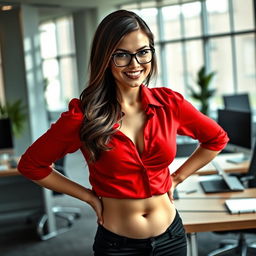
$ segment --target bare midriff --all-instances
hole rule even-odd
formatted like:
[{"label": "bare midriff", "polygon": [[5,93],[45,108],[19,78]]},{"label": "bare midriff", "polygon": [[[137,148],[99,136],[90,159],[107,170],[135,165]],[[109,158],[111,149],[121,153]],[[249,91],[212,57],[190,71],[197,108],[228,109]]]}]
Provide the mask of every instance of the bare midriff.
[{"label": "bare midriff", "polygon": [[147,238],[159,235],[165,232],[174,219],[176,212],[174,204],[170,200],[167,194],[163,194],[144,199],[118,199],[102,197],[103,207],[103,217],[104,221],[103,226],[110,231],[123,236],[140,239],[143,238]]}]

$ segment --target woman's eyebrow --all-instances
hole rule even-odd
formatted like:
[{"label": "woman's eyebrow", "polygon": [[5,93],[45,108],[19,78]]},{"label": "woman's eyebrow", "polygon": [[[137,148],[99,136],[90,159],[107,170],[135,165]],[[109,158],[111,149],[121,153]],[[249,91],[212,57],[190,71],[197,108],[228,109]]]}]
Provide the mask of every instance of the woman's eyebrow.
[{"label": "woman's eyebrow", "polygon": [[[120,51],[124,52],[131,53],[131,52],[125,49],[119,48],[118,48],[114,51]],[[136,52],[141,50],[145,48],[148,48],[150,46],[146,45],[142,47],[140,47],[140,48],[136,50]]]}]

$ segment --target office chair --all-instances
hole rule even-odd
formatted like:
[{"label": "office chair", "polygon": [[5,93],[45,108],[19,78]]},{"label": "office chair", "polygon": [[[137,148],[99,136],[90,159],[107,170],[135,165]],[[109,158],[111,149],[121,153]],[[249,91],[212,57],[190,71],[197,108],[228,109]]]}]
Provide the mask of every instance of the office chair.
[{"label": "office chair", "polygon": [[[227,231],[215,232],[213,233],[220,234],[224,234],[231,233],[238,234],[238,238],[237,240],[233,239],[223,240],[220,244],[220,248],[215,250],[208,254],[208,256],[218,256],[225,255],[229,252],[231,253],[235,251],[239,253],[241,256],[245,256],[247,255],[247,251],[249,248],[256,252],[256,240],[252,241],[247,241],[246,236],[247,233],[256,234],[256,229],[247,229],[245,230],[235,230]],[[246,187],[251,188],[255,188],[256,186],[256,143],[255,143],[253,151],[252,156],[247,174],[240,177],[240,179]]]},{"label": "office chair", "polygon": [[177,143],[177,146],[176,157],[186,157],[192,154],[198,146],[198,143],[194,143],[194,142],[192,143]]},{"label": "office chair", "polygon": [[[67,224],[65,227],[58,230],[58,233],[62,233],[68,230],[74,223],[75,219],[76,219],[80,218],[81,214],[81,212],[80,208],[74,207],[70,207],[54,206],[53,205],[52,210],[56,217],[62,219],[67,222],[65,223]],[[37,227],[37,232],[41,240],[46,240],[47,238],[48,240],[46,222],[47,224],[48,219],[46,214],[45,214],[39,219]],[[66,176],[65,170],[64,165],[65,167],[65,157],[63,157],[55,162],[54,164],[54,168],[62,174]],[[63,193],[53,192],[54,197],[55,196],[60,195]]]}]

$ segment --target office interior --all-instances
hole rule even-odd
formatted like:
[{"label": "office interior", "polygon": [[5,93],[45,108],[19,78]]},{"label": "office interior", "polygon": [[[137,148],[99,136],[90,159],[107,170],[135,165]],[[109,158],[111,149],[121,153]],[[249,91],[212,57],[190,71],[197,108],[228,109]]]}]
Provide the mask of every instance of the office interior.
[{"label": "office interior", "polygon": [[[203,66],[208,73],[214,72],[209,88],[214,90],[213,96],[209,98],[209,108],[207,114],[229,130],[233,140],[222,153],[241,153],[245,161],[250,161],[253,154],[256,134],[256,49],[255,38],[256,27],[256,0],[141,0],[72,0],[12,0],[14,1],[0,1],[0,102],[2,106],[20,100],[25,117],[21,134],[8,134],[9,129],[3,128],[0,114],[0,145],[1,173],[5,172],[5,161],[15,169],[15,160],[24,152],[27,147],[47,130],[52,122],[56,121],[60,114],[67,109],[68,102],[74,97],[78,98],[88,79],[88,63],[91,43],[96,27],[104,16],[114,10],[123,8],[137,12],[148,24],[154,33],[156,53],[158,62],[158,74],[155,80],[151,82],[150,87],[168,87],[183,94],[193,105],[200,109],[200,101],[193,98],[190,87],[198,92],[197,78],[198,72]],[[41,189],[19,176],[5,176],[0,178],[1,193],[0,223],[5,233],[10,235],[10,242],[0,230],[0,242],[5,256],[15,256],[22,247],[19,241],[15,247],[11,241],[21,240],[24,244],[24,255],[58,255],[57,249],[54,254],[47,254],[46,249],[56,243],[61,255],[73,255],[71,249],[79,255],[88,255],[96,226],[95,218],[91,209],[77,201],[63,195],[55,195]],[[27,232],[34,220],[34,209],[40,209],[39,215],[43,217],[46,207],[52,207],[44,203],[50,197],[54,198],[51,202],[54,206],[61,205],[67,209],[55,209],[61,217],[60,225],[64,226],[62,233],[48,237],[44,235],[49,227],[47,219],[40,219],[43,226],[40,234],[36,231],[26,238],[22,236],[15,240],[15,233]],[[67,157],[60,167],[66,169],[68,174],[81,183],[88,186],[88,171],[78,151]],[[217,248],[222,240],[230,236],[229,232],[220,235],[201,232],[198,237],[198,255],[204,256]],[[192,139],[178,136],[177,157],[185,157],[195,149],[197,142]],[[19,217],[22,223],[28,215],[33,216],[19,231],[15,230]],[[249,238],[256,241],[256,230],[249,233]],[[212,248],[205,248],[205,243],[212,239]],[[255,255],[253,250],[249,248],[246,255]],[[226,255],[240,255],[232,252]],[[35,254],[29,254],[30,249]],[[81,231],[79,227],[87,229]],[[69,242],[74,245],[67,246]],[[5,146],[1,145],[4,140]]]}]

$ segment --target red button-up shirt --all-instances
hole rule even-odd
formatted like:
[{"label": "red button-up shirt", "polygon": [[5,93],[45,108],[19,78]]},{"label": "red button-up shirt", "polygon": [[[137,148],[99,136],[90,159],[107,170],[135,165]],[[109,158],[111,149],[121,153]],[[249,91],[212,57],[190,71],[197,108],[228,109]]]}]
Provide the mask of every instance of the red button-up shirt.
[{"label": "red button-up shirt", "polygon": [[[142,106],[147,116],[147,120],[144,129],[144,150],[140,155],[133,142],[124,134],[118,130],[111,138],[109,144],[111,150],[102,152],[100,158],[95,162],[88,164],[90,174],[89,179],[93,189],[98,196],[117,198],[145,198],[165,193],[171,188],[172,181],[168,167],[175,157],[176,151],[176,134],[189,136],[199,141],[202,147],[212,150],[220,150],[224,148],[228,140],[226,133],[216,122],[204,115],[196,109],[178,93],[166,88],[156,88],[150,89],[141,85]],[[77,99],[72,99],[69,105],[69,110],[63,113],[56,123],[53,124],[48,131],[29,147],[20,160],[18,167],[19,171],[25,176],[31,179],[38,180],[43,178],[50,174],[52,170],[52,163],[66,154],[74,152],[80,148],[86,160],[88,156],[79,138],[79,133],[81,125],[83,121],[83,113],[80,107],[80,101]]]}]

